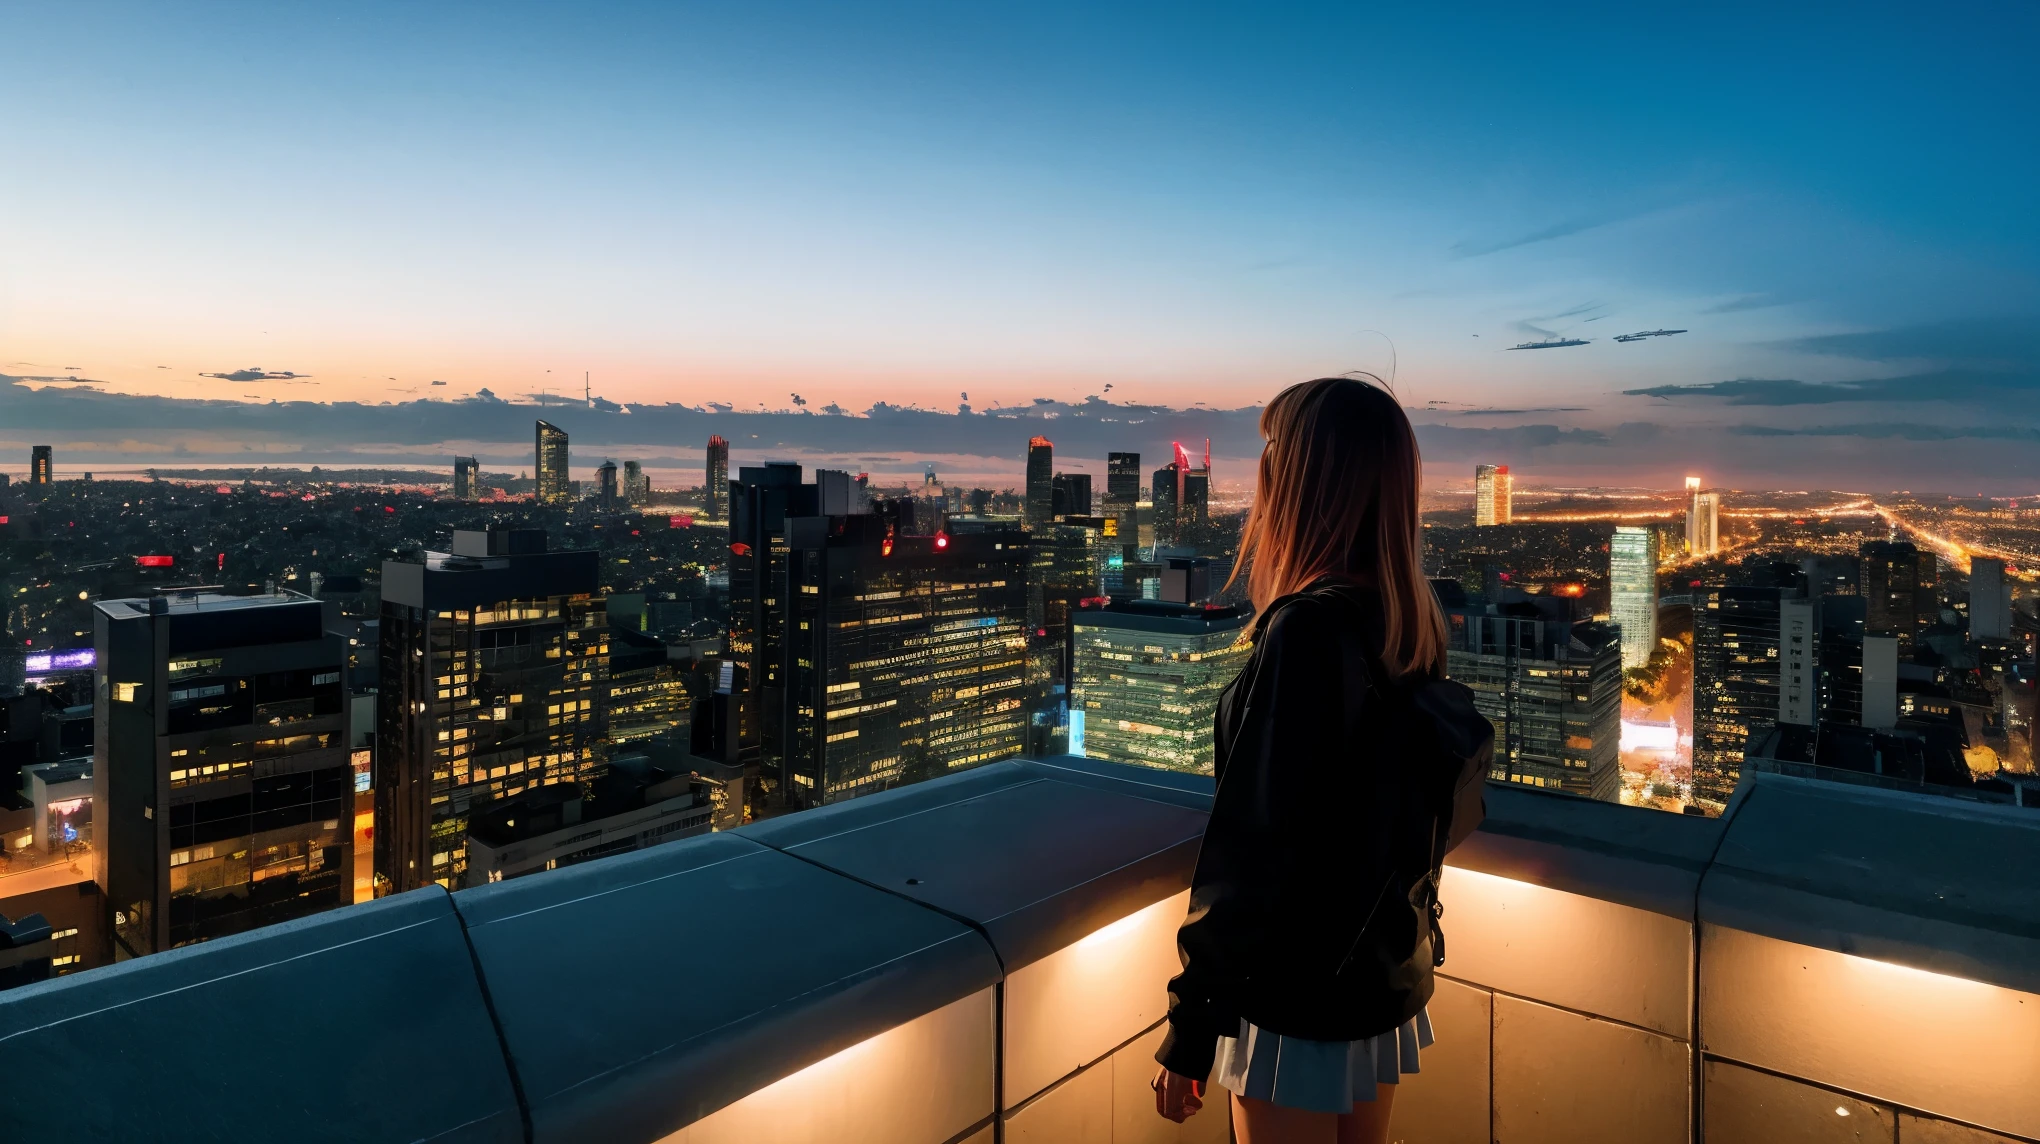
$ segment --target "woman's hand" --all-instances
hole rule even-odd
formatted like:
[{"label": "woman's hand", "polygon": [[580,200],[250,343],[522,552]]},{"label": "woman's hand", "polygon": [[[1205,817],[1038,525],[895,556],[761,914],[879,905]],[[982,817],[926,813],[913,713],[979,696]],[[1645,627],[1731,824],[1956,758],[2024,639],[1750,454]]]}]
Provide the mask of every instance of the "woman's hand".
[{"label": "woman's hand", "polygon": [[1156,1106],[1158,1114],[1180,1124],[1203,1107],[1204,1082],[1186,1077],[1161,1067],[1151,1085],[1156,1094]]}]

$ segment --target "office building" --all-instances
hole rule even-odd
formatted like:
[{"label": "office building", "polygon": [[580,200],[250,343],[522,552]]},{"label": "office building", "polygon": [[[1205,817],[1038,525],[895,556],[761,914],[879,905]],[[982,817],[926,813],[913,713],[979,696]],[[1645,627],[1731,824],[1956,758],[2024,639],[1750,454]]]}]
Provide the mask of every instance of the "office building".
[{"label": "office building", "polygon": [[376,741],[376,880],[378,896],[436,882],[453,889],[464,883],[470,814],[496,801],[562,782],[592,782],[606,763],[603,702],[608,684],[609,630],[595,551],[548,551],[543,530],[455,531],[450,552],[425,552],[421,562],[386,560],[383,573]]},{"label": "office building", "polygon": [[1569,601],[1539,595],[1492,604],[1480,596],[1466,596],[1455,583],[1435,581],[1448,621],[1448,674],[1473,690],[1477,707],[1496,727],[1492,779],[1561,790],[1610,802],[1620,797],[1621,640],[1610,625],[1572,620]]},{"label": "office building", "polygon": [[1646,666],[1658,645],[1658,579],[1659,551],[1658,532],[1652,527],[1616,526],[1609,545],[1609,573],[1611,618],[1620,630],[1623,668],[1627,670]]},{"label": "office building", "polygon": [[1121,564],[1137,559],[1136,552],[1142,527],[1140,454],[1126,452],[1112,452],[1108,454],[1106,484],[1101,513],[1113,522],[1113,530],[1119,541]]},{"label": "office building", "polygon": [[102,601],[93,606],[101,702],[96,704],[92,790],[98,883],[112,912],[115,955],[123,959],[240,932],[349,903],[352,899],[350,766],[346,744],[345,640],[328,632],[322,604],[298,595],[228,596],[204,593]]},{"label": "office building", "polygon": [[768,800],[782,797],[779,776],[784,752],[781,741],[784,724],[785,678],[786,522],[790,518],[817,515],[818,487],[803,483],[801,465],[772,461],[763,466],[740,468],[739,479],[730,485],[731,507],[730,527],[728,656],[738,667],[745,695],[737,713],[743,721],[738,738],[741,743],[756,745],[765,767],[757,793]]},{"label": "office building", "polygon": [[1920,630],[1938,621],[1937,559],[1929,552],[1921,552],[1913,543],[1901,541],[1874,541],[1863,544],[1859,551],[1860,594],[1866,603],[1866,633],[1895,637],[1902,655],[1909,655]]},{"label": "office building", "polygon": [[1145,540],[1144,547],[1151,548],[1178,544],[1178,521],[1182,495],[1182,469],[1175,461],[1153,472],[1152,478],[1151,511],[1146,515],[1151,522],[1151,538]]},{"label": "office building", "polygon": [[861,510],[858,503],[861,490],[848,471],[818,469],[815,473],[816,502],[814,511],[819,515],[847,515]]},{"label": "office building", "polygon": [[1024,522],[1030,529],[1046,526],[1054,516],[1053,471],[1053,444],[1047,437],[1036,435],[1029,440],[1026,464],[1025,501]]},{"label": "office building", "polygon": [[1773,586],[1715,586],[1696,590],[1694,601],[1695,628],[1692,767],[1693,801],[1705,809],[1718,814],[1735,788],[1740,774],[1742,756],[1753,728],[1777,722],[1780,704],[1782,602],[1799,598],[1798,589]]},{"label": "office building", "polygon": [[728,470],[729,456],[728,442],[721,435],[711,435],[706,446],[705,507],[707,519],[715,521],[727,521],[731,510]]},{"label": "office building", "polygon": [[456,457],[453,462],[452,485],[452,496],[456,501],[471,502],[480,500],[478,459],[471,457]]},{"label": "office building", "polygon": [[1476,467],[1475,480],[1475,525],[1481,527],[1510,524],[1512,519],[1512,503],[1513,485],[1509,467],[1483,464]]},{"label": "office building", "polygon": [[1121,600],[1102,607],[1086,607],[1074,617],[1070,752],[1090,757],[1203,774],[1211,773],[1213,762],[1213,726],[1218,695],[1235,676],[1252,649],[1243,637],[1253,614],[1246,608],[1215,608],[1148,600]]},{"label": "office building", "polygon": [[1861,655],[1861,677],[1862,685],[1860,725],[1867,728],[1886,729],[1895,726],[1900,716],[1900,708],[1898,687],[1901,644],[1895,636],[1867,634],[1863,637]]},{"label": "office building", "polygon": [[632,506],[644,505],[650,501],[650,483],[641,463],[635,460],[628,460],[624,463],[622,475],[622,491],[625,501]]},{"label": "office building", "polygon": [[606,460],[597,468],[597,498],[599,503],[605,507],[613,507],[621,502],[618,468],[612,460]]},{"label": "office building", "polygon": [[48,445],[33,445],[31,452],[31,465],[28,484],[31,489],[46,489],[53,483],[53,460],[52,447]]},{"label": "office building", "polygon": [[535,499],[542,504],[567,504],[572,498],[572,487],[569,474],[569,436],[562,430],[541,419],[536,425]]},{"label": "office building", "polygon": [[1091,517],[1093,508],[1091,476],[1083,473],[1058,473],[1052,480],[1052,517],[1076,516]]},{"label": "office building", "polygon": [[1779,698],[1776,723],[1812,727],[1820,721],[1824,704],[1819,652],[1822,646],[1822,626],[1820,617],[1824,601],[1818,598],[1780,600],[1779,674]]},{"label": "office building", "polygon": [[1130,506],[1140,500],[1140,454],[1128,452],[1110,452],[1107,459],[1106,504],[1108,511],[1115,506]]},{"label": "office building", "polygon": [[1863,598],[1857,594],[1843,595],[1826,594],[1820,598],[1819,617],[1821,643],[1818,653],[1821,722],[1861,724],[1863,702],[1863,663],[1866,615]]},{"label": "office building", "polygon": [[567,782],[532,789],[474,813],[465,847],[469,856],[464,881],[467,886],[482,885],[559,868],[741,825],[741,801],[730,796],[741,788],[697,773],[669,770],[638,754],[615,757],[605,774],[589,783]]},{"label": "office building", "polygon": [[672,659],[672,649],[659,638],[616,622],[615,596],[611,596],[609,670],[604,704],[609,742],[616,747],[666,738],[676,742],[685,736],[691,705],[681,665]]},{"label": "office building", "polygon": [[1720,549],[1719,524],[1719,495],[1701,489],[1701,477],[1687,477],[1686,482],[1689,498],[1686,527],[1686,546],[1688,555],[1698,557],[1715,555]]},{"label": "office building", "polygon": [[2011,635],[2011,603],[2010,586],[2005,577],[2006,563],[2001,558],[1972,557],[1969,578],[1969,635],[1972,640],[2009,639]]},{"label": "office building", "polygon": [[778,775],[788,807],[828,804],[1023,753],[1028,714],[1025,708],[1027,534],[1012,526],[986,526],[952,534],[912,535],[895,532],[879,515],[806,516],[787,521],[785,698],[778,709],[784,722]]}]

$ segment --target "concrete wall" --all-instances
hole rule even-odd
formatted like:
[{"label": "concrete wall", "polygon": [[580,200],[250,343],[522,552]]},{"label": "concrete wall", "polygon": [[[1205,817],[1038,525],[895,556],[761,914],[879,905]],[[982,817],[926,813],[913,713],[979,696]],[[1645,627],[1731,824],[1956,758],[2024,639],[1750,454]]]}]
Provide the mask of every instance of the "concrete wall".
[{"label": "concrete wall", "polygon": [[[1179,782],[1033,763],[983,769],[771,833],[715,835],[450,897],[435,888],[0,995],[0,1071],[35,1093],[8,1113],[21,1138],[617,1140],[693,1144],[822,1140],[911,1144],[1223,1144],[1231,1136],[1222,1089],[1184,1126],[1156,1118],[1150,1088],[1188,870],[1177,809],[1209,799]],[[1575,1142],[1994,1144],[2040,1138],[2040,817],[1891,792],[1758,775],[1719,820],[1698,821],[1534,792],[1494,790],[1485,830],[1456,855],[1443,887],[1448,958],[1429,1009],[1438,1040],[1398,1090],[1391,1139],[1432,1144]],[[296,1041],[304,998],[320,998],[317,1043],[346,1046],[347,1068],[318,1068],[318,1054],[248,1050]],[[1092,832],[1119,820],[1094,869],[1068,859],[1070,822]]]}]

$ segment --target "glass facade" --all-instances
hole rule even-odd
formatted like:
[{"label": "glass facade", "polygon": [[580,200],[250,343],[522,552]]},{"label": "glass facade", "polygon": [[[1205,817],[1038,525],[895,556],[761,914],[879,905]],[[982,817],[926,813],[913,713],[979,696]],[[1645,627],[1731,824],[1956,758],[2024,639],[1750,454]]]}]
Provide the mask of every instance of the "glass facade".
[{"label": "glass facade", "polygon": [[1026,746],[1026,536],[1016,528],[986,529],[942,537],[894,535],[876,515],[793,520],[788,585],[785,779],[789,804],[803,806],[834,802],[1021,754]]},{"label": "glass facade", "polygon": [[1237,674],[1252,650],[1244,635],[1251,616],[1245,608],[1205,608],[1150,601],[1129,601],[1079,612],[1073,623],[1073,704],[1083,712],[1083,749],[1089,757],[1205,774],[1212,773],[1214,725],[1218,696]]},{"label": "glass facade", "polygon": [[1780,604],[1785,592],[1777,587],[1709,587],[1696,592],[1693,715],[1693,802],[1707,810],[1718,814],[1737,784],[1751,729],[1775,723],[1779,710],[1781,617]]},{"label": "glass facade", "polygon": [[1645,666],[1657,647],[1658,567],[1659,562],[1658,531],[1651,527],[1616,526],[1610,542],[1609,555],[1610,602],[1612,619],[1619,627],[1621,635],[1622,666],[1625,670]]},{"label": "glass facade", "polygon": [[1614,631],[1604,624],[1570,622],[1558,600],[1448,609],[1448,674],[1474,691],[1476,706],[1495,726],[1496,740],[1492,779],[1553,788],[1610,802],[1620,798],[1621,647]]},{"label": "glass facade", "polygon": [[569,440],[566,432],[540,419],[536,424],[536,445],[535,478],[536,499],[541,503],[564,504],[570,500],[572,487],[569,472]]}]

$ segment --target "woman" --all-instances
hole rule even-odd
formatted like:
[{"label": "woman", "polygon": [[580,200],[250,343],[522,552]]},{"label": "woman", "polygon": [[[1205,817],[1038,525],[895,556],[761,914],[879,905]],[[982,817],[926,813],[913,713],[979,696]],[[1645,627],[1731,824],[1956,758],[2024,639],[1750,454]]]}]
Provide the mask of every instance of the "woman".
[{"label": "woman", "polygon": [[1170,1027],[1154,1083],[1159,1113],[1179,1122],[1200,1109],[1203,1083],[1213,1076],[1231,1092],[1234,1129],[1241,1144],[1384,1143],[1398,1077],[1418,1071],[1418,1051],[1433,1040],[1425,1008],[1443,941],[1436,928],[1436,864],[1446,848],[1454,781],[1477,796],[1492,732],[1455,684],[1443,683],[1446,625],[1421,566],[1418,451],[1411,426],[1396,401],[1371,379],[1325,378],[1290,387],[1265,408],[1259,424],[1266,443],[1240,555],[1258,612],[1253,656],[1218,701],[1215,800],[1194,876],[1189,916],[1178,934],[1183,972],[1171,981]]}]

